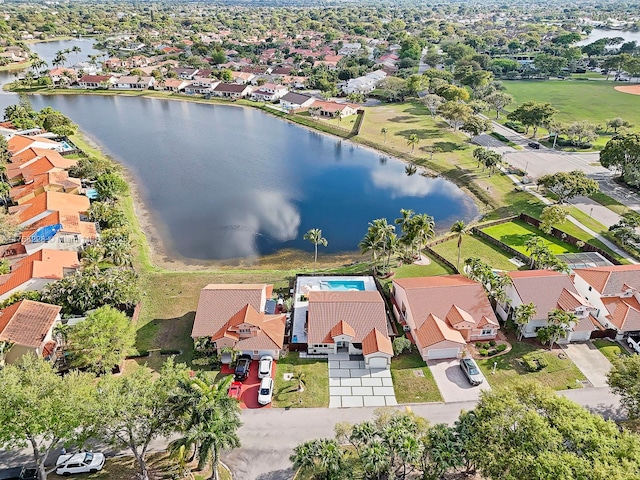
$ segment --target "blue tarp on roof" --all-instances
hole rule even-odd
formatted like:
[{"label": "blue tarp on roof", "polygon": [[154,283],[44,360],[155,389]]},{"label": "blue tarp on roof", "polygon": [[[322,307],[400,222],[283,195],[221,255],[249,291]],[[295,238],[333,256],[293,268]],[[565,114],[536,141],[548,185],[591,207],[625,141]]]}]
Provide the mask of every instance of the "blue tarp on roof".
[{"label": "blue tarp on roof", "polygon": [[42,227],[37,230],[31,235],[30,240],[33,243],[46,242],[52,238],[62,229],[62,225],[60,223],[43,227]]}]

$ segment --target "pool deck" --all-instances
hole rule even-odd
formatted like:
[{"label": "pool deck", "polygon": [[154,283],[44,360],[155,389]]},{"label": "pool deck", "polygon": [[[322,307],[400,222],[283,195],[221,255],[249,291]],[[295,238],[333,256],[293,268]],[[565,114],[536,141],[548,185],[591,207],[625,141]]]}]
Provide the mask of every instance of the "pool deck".
[{"label": "pool deck", "polygon": [[375,282],[372,276],[298,276],[294,292],[294,310],[292,322],[292,329],[291,333],[292,343],[307,343],[306,319],[308,308],[308,301],[302,299],[302,297],[307,295],[311,291],[331,291],[326,282],[330,281],[353,282],[351,281],[363,282],[365,291],[377,291]]}]

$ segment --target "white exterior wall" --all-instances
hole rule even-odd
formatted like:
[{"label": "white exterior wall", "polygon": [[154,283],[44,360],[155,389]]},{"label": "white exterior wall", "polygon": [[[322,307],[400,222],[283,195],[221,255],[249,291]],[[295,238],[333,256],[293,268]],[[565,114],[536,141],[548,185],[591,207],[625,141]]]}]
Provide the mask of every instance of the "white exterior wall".
[{"label": "white exterior wall", "polygon": [[0,301],[4,301],[14,293],[27,290],[40,290],[47,284],[58,280],[54,279],[31,279],[26,282],[22,284],[2,295],[0,295]]},{"label": "white exterior wall", "polygon": [[590,285],[585,280],[576,273],[573,282],[576,289],[581,296],[590,302],[598,311],[592,312],[592,316],[602,325],[606,328],[617,328],[604,317],[608,314],[607,310],[602,302],[600,293],[593,288],[589,291]]},{"label": "white exterior wall", "polygon": [[[416,326],[410,310],[409,305],[407,298],[406,291],[397,285],[394,284],[395,289],[395,293],[394,297],[398,306],[398,308],[402,309],[403,303],[406,309],[404,321],[410,326],[412,333],[416,328]],[[394,308],[394,312],[398,321],[402,321],[402,313]]]},{"label": "white exterior wall", "polygon": [[309,344],[307,350],[309,354],[330,354],[336,353],[336,348],[335,344]]}]

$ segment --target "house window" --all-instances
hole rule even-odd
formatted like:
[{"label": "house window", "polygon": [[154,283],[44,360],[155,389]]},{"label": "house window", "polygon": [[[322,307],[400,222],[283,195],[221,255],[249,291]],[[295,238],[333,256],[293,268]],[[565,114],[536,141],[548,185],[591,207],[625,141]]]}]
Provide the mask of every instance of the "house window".
[{"label": "house window", "polygon": [[592,287],[590,285],[588,288],[589,291],[592,291]]},{"label": "house window", "polygon": [[240,329],[240,333],[244,333],[246,334],[251,333],[251,330],[249,329]]},{"label": "house window", "polygon": [[491,335],[493,334],[493,330],[491,329],[484,329],[481,331],[481,335],[483,336],[487,335]]}]

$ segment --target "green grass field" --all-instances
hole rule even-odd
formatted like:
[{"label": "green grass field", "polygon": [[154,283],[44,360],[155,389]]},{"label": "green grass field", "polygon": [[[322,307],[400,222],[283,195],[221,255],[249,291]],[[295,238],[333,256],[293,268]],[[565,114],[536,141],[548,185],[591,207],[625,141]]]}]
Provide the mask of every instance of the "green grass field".
[{"label": "green grass field", "polygon": [[391,370],[396,398],[399,403],[410,403],[441,402],[442,398],[436,383],[431,372],[420,355],[416,352],[414,347],[413,353],[404,353],[392,359]]},{"label": "green grass field", "polygon": [[576,247],[546,234],[532,226],[520,220],[514,220],[514,221],[485,228],[483,232],[513,248],[518,251],[528,255],[528,253],[524,245],[527,240],[532,237],[537,236],[541,237],[550,249],[552,253],[557,254],[576,252],[581,251]]},{"label": "green grass field", "polygon": [[631,355],[627,350],[617,343],[606,339],[596,339],[592,341],[592,342],[596,348],[598,348],[603,355],[612,363],[620,357],[629,356]]},{"label": "green grass field", "polygon": [[[461,267],[466,259],[472,257],[479,257],[494,268],[509,271],[518,269],[517,266],[509,261],[511,257],[504,251],[495,246],[485,242],[479,238],[472,235],[464,235],[462,243],[460,261]],[[456,238],[432,247],[435,252],[441,255],[456,266],[458,254],[457,240]]]},{"label": "green grass field", "polygon": [[592,123],[604,125],[605,120],[620,116],[633,124],[635,130],[640,129],[640,96],[622,93],[613,89],[614,85],[629,85],[627,84],[615,84],[611,82],[591,81],[548,80],[550,81],[505,81],[506,92],[514,96],[516,102],[508,108],[512,109],[523,102],[531,100],[551,103],[559,112],[556,118],[563,122],[571,122],[583,120],[587,120]]}]

